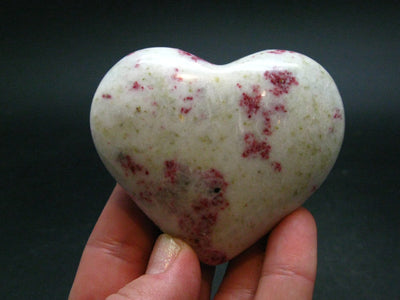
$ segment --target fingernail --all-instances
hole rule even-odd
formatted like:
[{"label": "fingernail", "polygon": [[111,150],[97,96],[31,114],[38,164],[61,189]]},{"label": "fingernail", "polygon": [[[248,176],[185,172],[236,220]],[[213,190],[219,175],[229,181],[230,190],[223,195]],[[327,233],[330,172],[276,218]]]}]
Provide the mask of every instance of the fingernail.
[{"label": "fingernail", "polygon": [[161,234],[157,240],[153,249],[146,272],[146,274],[158,274],[166,271],[176,258],[181,250],[181,246],[170,236],[166,234]]}]

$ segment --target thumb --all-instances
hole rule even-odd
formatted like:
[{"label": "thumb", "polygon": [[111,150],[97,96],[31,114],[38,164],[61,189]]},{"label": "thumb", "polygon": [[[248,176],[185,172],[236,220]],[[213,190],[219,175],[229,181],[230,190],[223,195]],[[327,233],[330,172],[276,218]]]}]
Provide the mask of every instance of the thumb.
[{"label": "thumb", "polygon": [[150,299],[176,299],[180,300],[189,299],[197,299],[200,293],[201,277],[200,264],[197,256],[190,246],[180,240],[165,234],[161,234],[157,240],[153,249],[147,268],[146,273],[133,281],[129,283],[115,294],[108,297],[107,300]]}]

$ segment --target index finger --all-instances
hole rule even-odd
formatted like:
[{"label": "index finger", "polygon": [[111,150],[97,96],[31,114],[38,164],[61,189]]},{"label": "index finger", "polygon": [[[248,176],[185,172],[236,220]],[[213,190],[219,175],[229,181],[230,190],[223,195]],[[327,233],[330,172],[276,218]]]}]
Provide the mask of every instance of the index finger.
[{"label": "index finger", "polygon": [[128,283],[144,273],[154,242],[158,232],[154,224],[143,214],[123,188],[117,184],[99,218],[90,236],[83,252],[76,276],[70,294],[69,299],[90,299],[88,298],[104,299],[109,295],[116,292]]}]

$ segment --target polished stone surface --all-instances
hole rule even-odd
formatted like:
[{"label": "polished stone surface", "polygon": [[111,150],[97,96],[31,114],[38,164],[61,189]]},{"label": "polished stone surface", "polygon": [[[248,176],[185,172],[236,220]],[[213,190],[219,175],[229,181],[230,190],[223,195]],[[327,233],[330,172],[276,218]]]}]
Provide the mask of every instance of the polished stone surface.
[{"label": "polished stone surface", "polygon": [[100,157],[114,178],[130,193],[137,204],[163,231],[186,240],[196,251],[203,262],[214,265],[226,262],[247,248],[264,235],[284,216],[296,209],[319,188],[333,166],[342,144],[344,131],[344,110],[339,92],[332,78],[323,67],[305,55],[285,50],[270,50],[262,51],[224,65],[215,65],[183,50],[159,47],[139,50],[123,58],[110,69],[101,82],[93,98],[90,121],[93,138]]}]

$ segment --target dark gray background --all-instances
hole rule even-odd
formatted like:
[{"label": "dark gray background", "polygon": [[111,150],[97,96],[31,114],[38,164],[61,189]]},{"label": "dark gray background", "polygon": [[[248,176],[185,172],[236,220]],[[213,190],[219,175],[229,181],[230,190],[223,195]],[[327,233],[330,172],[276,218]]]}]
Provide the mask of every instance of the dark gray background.
[{"label": "dark gray background", "polygon": [[122,1],[81,4],[77,1],[55,1],[36,4],[20,2],[5,3],[1,11],[0,149],[1,161],[0,199],[1,207],[1,291],[2,298],[17,299],[63,299],[67,297],[85,242],[114,184],[98,158],[91,140],[88,118],[92,95],[105,72],[118,60],[134,50],[154,46],[168,46],[184,49],[214,63],[223,64],[260,50],[277,48],[298,51],[315,59],[331,73],[341,91],[346,111],[346,134],[342,150],[336,165],[325,183],[304,205],[315,215],[318,227],[319,252],[315,299],[399,299],[400,257],[400,187],[399,183],[400,117],[400,1],[374,2],[274,1],[273,5],[265,1],[232,1],[183,1],[179,3],[156,1],[126,3]]}]

